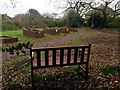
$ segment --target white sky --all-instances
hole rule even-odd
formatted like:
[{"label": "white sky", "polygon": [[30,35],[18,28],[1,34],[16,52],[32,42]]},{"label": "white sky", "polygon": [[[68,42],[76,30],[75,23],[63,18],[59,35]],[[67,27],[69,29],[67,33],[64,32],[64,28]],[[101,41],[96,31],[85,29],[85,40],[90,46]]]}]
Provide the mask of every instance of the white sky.
[{"label": "white sky", "polygon": [[32,8],[36,10],[41,14],[46,13],[50,13],[55,12],[60,13],[60,11],[55,8],[55,3],[54,5],[55,2],[50,3],[50,0],[15,0],[16,4],[16,6],[17,7],[13,8],[10,1],[12,0],[0,0],[0,13],[5,14],[6,12],[7,15],[12,17],[16,14],[25,13],[30,9]]},{"label": "white sky", "polygon": [[[5,14],[5,13],[9,16],[14,17],[15,14],[26,13],[27,13],[28,10],[32,8],[33,9],[37,10],[40,14],[49,13],[60,13],[64,10],[60,10],[60,8],[56,8],[59,6],[65,4],[65,2],[62,2],[65,0],[0,0],[0,13]],[[16,2],[16,6],[17,7],[13,8],[10,1],[15,1]],[[95,1],[101,1],[99,0],[92,0]],[[117,1],[119,0],[114,0]],[[52,1],[51,3],[49,2]]]}]

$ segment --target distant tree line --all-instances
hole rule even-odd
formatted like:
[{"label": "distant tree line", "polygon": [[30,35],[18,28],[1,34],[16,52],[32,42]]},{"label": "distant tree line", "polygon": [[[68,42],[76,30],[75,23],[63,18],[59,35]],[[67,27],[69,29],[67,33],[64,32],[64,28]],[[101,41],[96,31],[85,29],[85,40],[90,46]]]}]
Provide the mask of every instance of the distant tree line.
[{"label": "distant tree line", "polygon": [[[3,30],[7,30],[12,29],[10,30],[26,27],[31,28],[37,28],[54,27],[69,27],[76,28],[80,27],[87,26],[94,28],[116,28],[120,27],[120,10],[119,5],[120,7],[120,1],[119,1],[115,4],[115,8],[114,10],[108,7],[114,0],[100,0],[104,3],[102,3],[102,7],[95,7],[94,3],[90,2],[86,2],[83,0],[66,0],[67,4],[64,8],[64,16],[61,18],[57,19],[52,16],[54,15],[47,14],[43,14],[45,15],[40,14],[37,10],[33,9],[29,9],[29,11],[27,13],[23,14],[18,14],[12,18],[8,16],[6,15],[8,14],[2,14],[2,26]],[[110,13],[112,10],[112,14]]]}]

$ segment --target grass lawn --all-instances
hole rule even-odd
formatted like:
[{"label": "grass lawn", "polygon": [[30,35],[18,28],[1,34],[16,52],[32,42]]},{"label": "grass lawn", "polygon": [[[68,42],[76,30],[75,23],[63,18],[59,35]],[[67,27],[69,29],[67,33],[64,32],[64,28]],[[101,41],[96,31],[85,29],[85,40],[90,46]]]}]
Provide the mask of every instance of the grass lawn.
[{"label": "grass lawn", "polygon": [[[23,35],[23,31],[20,29],[18,30],[14,30],[8,31],[8,30],[1,32],[0,31],[0,36],[3,35],[9,36],[13,36],[18,38],[19,42],[24,42],[28,41],[33,42],[35,41],[36,43],[39,39],[40,40],[44,41],[50,39],[57,38],[61,37],[66,36],[66,34],[55,35],[53,35],[45,34],[45,36],[41,38],[34,38],[28,37]],[[68,35],[76,33],[77,32],[72,32],[69,34],[67,34]]]},{"label": "grass lawn", "polygon": [[[83,32],[87,32],[87,34],[82,35],[79,37],[69,41],[62,43],[62,45],[78,45],[91,43],[92,44],[91,51],[89,67],[89,79],[87,79],[87,80],[82,77],[81,78],[81,74],[76,72],[70,71],[72,70],[71,67],[57,68],[42,69],[35,72],[36,73],[35,75],[37,86],[37,88],[42,89],[40,90],[47,89],[62,88],[62,90],[70,90],[74,88],[76,90],[80,88],[83,89],[94,89],[92,88],[99,89],[110,89],[119,90],[120,88],[120,76],[119,78],[120,73],[118,69],[120,68],[119,65],[118,45],[118,32],[114,30],[93,30],[93,32],[89,32],[89,29]],[[30,65],[29,55],[25,54],[27,55],[16,56],[12,56],[7,60],[3,62],[3,85],[4,89],[3,90],[9,89],[12,90],[18,90],[18,88],[23,88],[26,90],[30,90],[31,86],[31,82]],[[50,37],[55,38],[62,37],[66,35],[55,36],[49,35],[48,36],[47,38],[50,39]],[[71,35],[76,33],[71,33],[67,35]],[[75,71],[77,67],[73,67],[74,69]]]},{"label": "grass lawn", "polygon": [[37,39],[35,38],[31,38],[23,36],[23,31],[21,30],[16,30],[8,31],[9,30],[1,32],[0,31],[0,35],[12,36],[17,37],[19,41],[24,41],[22,42],[27,41],[32,41]]}]

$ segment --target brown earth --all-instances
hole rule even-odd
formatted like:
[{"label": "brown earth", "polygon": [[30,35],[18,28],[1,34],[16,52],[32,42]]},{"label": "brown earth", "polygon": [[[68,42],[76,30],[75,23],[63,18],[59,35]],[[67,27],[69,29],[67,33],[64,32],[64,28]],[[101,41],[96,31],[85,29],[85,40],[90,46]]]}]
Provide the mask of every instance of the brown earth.
[{"label": "brown earth", "polygon": [[[99,30],[97,35],[96,35],[93,37],[87,38],[83,38],[78,41],[79,42],[74,43],[78,45],[84,44],[88,44],[90,43],[92,44],[90,60],[89,67],[89,78],[87,79],[86,80],[81,72],[82,71],[76,72],[70,72],[72,71],[72,67],[54,68],[44,69],[38,70],[34,73],[36,73],[40,75],[35,77],[37,78],[36,82],[36,90],[57,90],[55,89],[64,90],[68,90],[87,89],[100,89],[107,90],[112,89],[116,90],[120,89],[120,71],[118,71],[114,74],[111,74],[105,75],[99,70],[102,68],[113,66],[119,66],[120,64],[119,59],[120,61],[119,54],[120,56],[119,42],[118,36],[119,38],[119,32],[112,30]],[[3,86],[3,90],[30,90],[31,88],[31,84],[29,79],[30,77],[30,69],[24,70],[23,69],[22,65],[27,62],[28,62],[28,67],[30,63],[28,56],[29,57],[27,54],[26,56],[22,56],[15,58],[17,57],[11,57],[8,62],[3,62]],[[78,35],[73,35],[66,40],[67,36],[65,39],[65,37],[53,40],[51,40],[48,44],[47,42],[43,43],[45,41],[42,41],[43,45],[48,46],[54,46],[60,45],[61,42],[63,46],[64,45],[68,45],[72,42],[68,42],[70,41],[78,37],[76,36]],[[34,47],[40,47],[41,43],[41,41],[39,42],[34,43]],[[87,31],[86,29],[85,33],[89,32],[89,30]],[[52,43],[51,45],[50,42]],[[54,43],[51,42],[56,42]]]}]

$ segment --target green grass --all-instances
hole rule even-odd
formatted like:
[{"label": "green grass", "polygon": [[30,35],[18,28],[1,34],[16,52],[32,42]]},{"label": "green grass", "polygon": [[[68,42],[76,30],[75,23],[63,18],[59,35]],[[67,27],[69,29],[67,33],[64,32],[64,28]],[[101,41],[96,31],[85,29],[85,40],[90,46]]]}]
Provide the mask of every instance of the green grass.
[{"label": "green grass", "polygon": [[100,71],[105,75],[112,74],[113,75],[117,72],[118,72],[119,69],[120,71],[120,66],[109,66],[111,67],[101,68]]},{"label": "green grass", "polygon": [[43,78],[44,77],[47,79],[51,79],[53,76],[51,72],[43,74]]},{"label": "green grass", "polygon": [[0,37],[1,35],[12,36],[16,37],[20,40],[18,41],[24,41],[22,42],[27,41],[34,41],[42,39],[44,40],[56,38],[62,37],[62,36],[74,34],[74,32],[68,34],[64,34],[54,35],[45,34],[45,36],[41,38],[35,38],[27,37],[23,35],[23,30],[19,29],[20,30],[10,30],[12,31],[8,30],[0,32]]},{"label": "green grass", "polygon": [[63,72],[63,74],[68,74],[72,73],[72,71],[65,69]]},{"label": "green grass", "polygon": [[6,31],[0,32],[0,35],[4,35],[9,36],[17,37],[20,42],[33,41],[38,40],[38,38],[34,38],[23,36],[23,31],[21,30],[14,30],[12,31]]},{"label": "green grass", "polygon": [[84,38],[88,39],[86,38],[91,38],[99,34],[99,32],[95,31],[91,32],[89,32],[85,34],[81,35],[80,36],[80,37],[73,39],[67,42],[65,42],[69,45],[75,45],[75,44],[80,42],[80,39],[86,39]]},{"label": "green grass", "polygon": [[[44,37],[40,38],[34,38],[23,36],[23,31],[21,30],[10,30],[12,31],[5,30],[7,31],[0,32],[0,35],[3,35],[17,37],[19,41],[20,42],[24,42],[28,41],[33,42],[39,40],[46,40],[50,39],[57,38],[64,36],[65,36],[65,34],[55,35],[53,35],[45,34]],[[72,33],[71,32],[71,34],[72,34]]]},{"label": "green grass", "polygon": [[72,66],[72,70],[76,72],[78,72],[80,69],[80,65],[74,65],[76,66]]}]

